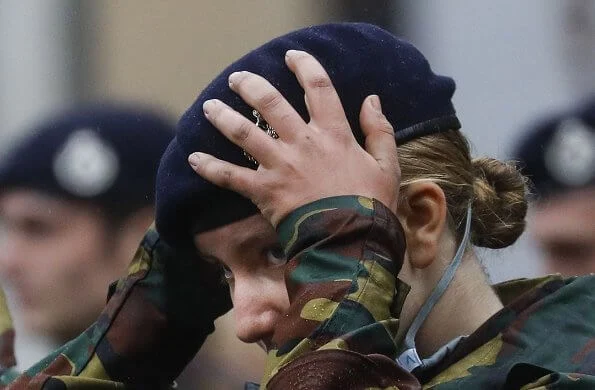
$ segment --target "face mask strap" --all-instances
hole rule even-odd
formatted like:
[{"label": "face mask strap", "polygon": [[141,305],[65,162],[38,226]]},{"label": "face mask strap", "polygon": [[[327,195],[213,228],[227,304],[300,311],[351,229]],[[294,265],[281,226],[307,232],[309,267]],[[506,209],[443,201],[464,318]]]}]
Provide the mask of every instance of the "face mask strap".
[{"label": "face mask strap", "polygon": [[412,323],[405,337],[404,344],[404,351],[397,359],[397,363],[409,372],[413,371],[415,368],[429,364],[437,359],[437,354],[443,356],[450,350],[460,341],[461,337],[457,338],[446,345],[430,358],[422,360],[417,353],[415,346],[415,338],[418,331],[432,309],[444,293],[447,288],[452,281],[457,270],[461,262],[467,245],[469,241],[471,226],[471,217],[472,213],[471,202],[468,203],[464,234],[460,244],[452,260],[439,281],[426,301],[420,309]]}]

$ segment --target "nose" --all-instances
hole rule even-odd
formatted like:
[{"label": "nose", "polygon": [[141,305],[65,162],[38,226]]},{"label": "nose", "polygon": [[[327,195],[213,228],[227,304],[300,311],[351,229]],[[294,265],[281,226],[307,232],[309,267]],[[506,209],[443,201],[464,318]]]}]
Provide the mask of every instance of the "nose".
[{"label": "nose", "polygon": [[289,301],[284,281],[271,279],[264,277],[236,277],[232,291],[236,334],[241,341],[248,343],[253,343],[261,341],[268,347],[274,332],[275,326],[278,320],[287,310],[289,306]]}]

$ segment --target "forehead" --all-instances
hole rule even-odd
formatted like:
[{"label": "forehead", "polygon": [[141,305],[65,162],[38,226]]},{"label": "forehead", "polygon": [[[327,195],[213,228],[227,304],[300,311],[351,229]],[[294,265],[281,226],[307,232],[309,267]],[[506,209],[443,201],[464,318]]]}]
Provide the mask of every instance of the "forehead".
[{"label": "forehead", "polygon": [[262,215],[258,214],[241,220],[206,232],[202,232],[194,235],[194,243],[197,249],[203,254],[216,256],[230,250],[238,250],[262,243],[276,240],[276,234],[273,228]]},{"label": "forehead", "polygon": [[94,209],[80,202],[56,197],[34,189],[20,188],[5,190],[0,195],[0,215],[4,218],[12,218],[16,219],[31,218],[67,219],[77,215],[84,215],[88,214],[90,217],[95,214]]},{"label": "forehead", "polygon": [[3,210],[29,210],[32,212],[38,212],[46,210],[49,208],[56,208],[68,206],[61,199],[54,197],[37,190],[24,188],[16,188],[4,191],[0,196],[0,204]]}]

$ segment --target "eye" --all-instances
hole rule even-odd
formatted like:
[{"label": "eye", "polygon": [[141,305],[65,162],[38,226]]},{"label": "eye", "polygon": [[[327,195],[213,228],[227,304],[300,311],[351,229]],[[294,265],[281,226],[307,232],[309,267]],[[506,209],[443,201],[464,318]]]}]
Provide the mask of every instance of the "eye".
[{"label": "eye", "polygon": [[222,271],[220,275],[220,283],[229,283],[233,278],[233,274],[230,268],[228,267],[216,257],[208,255],[203,253],[199,250],[195,251],[202,261],[204,261],[214,268],[214,270],[220,269]]},{"label": "eye", "polygon": [[33,238],[39,239],[50,236],[53,232],[53,226],[47,222],[35,219],[26,219],[21,225],[23,233]]},{"label": "eye", "polygon": [[233,279],[233,274],[230,268],[229,268],[225,265],[221,264],[221,266],[223,270],[223,276],[226,281],[229,281]]},{"label": "eye", "polygon": [[267,260],[269,265],[275,267],[281,266],[287,264],[287,259],[284,251],[282,247],[278,245],[272,247],[267,250]]}]

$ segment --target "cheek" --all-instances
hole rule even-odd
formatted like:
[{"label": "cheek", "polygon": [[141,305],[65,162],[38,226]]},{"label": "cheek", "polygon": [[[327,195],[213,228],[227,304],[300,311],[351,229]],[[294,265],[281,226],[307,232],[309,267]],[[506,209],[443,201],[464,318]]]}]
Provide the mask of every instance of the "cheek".
[{"label": "cheek", "polygon": [[270,281],[269,290],[274,299],[277,304],[277,306],[285,311],[289,309],[289,298],[287,288],[285,281],[285,266],[270,269]]},{"label": "cheek", "polygon": [[85,264],[89,261],[89,257],[78,257],[76,253],[67,253],[63,252],[58,254],[63,256],[50,256],[45,258],[36,268],[35,273],[29,273],[32,280],[36,286],[36,293],[43,300],[47,301],[49,306],[58,306],[66,304],[71,305],[73,301],[79,302],[83,300],[93,283],[95,270]]},{"label": "cheek", "polygon": [[248,275],[237,275],[234,280],[230,285],[230,289],[232,300],[234,307],[238,308],[262,310],[272,310],[278,312],[285,312],[289,307],[289,299],[282,268],[274,270],[265,270],[264,272],[252,273]]},{"label": "cheek", "polygon": [[76,299],[73,295],[85,296],[87,290],[93,290],[97,280],[102,280],[105,269],[109,264],[108,259],[104,259],[101,243],[97,238],[89,234],[81,235],[66,235],[61,238],[48,242],[43,250],[39,250],[37,254],[36,274],[48,284],[51,290],[50,294],[66,296],[71,295],[70,300]]}]

